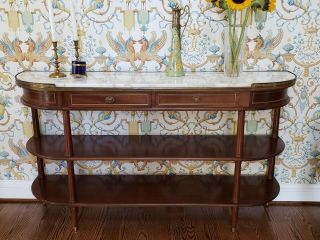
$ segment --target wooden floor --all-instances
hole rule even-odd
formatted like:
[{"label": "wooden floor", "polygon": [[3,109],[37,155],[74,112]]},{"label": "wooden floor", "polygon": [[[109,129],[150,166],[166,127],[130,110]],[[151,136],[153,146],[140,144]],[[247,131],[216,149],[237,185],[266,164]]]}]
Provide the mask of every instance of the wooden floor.
[{"label": "wooden floor", "polygon": [[230,213],[228,209],[214,208],[109,208],[105,209],[95,208],[88,208],[80,211],[80,230],[74,234],[69,223],[69,213],[68,208],[50,206],[46,208],[39,204],[0,204],[0,240],[69,240],[73,239],[78,240],[118,240],[147,240],[151,239],[160,240],[185,240],[189,239],[196,240],[204,240],[208,239],[221,240],[237,239],[250,240],[260,239],[271,240],[275,239],[284,240],[294,239],[309,240],[320,240],[320,205],[316,206],[270,206],[266,210],[262,207],[244,208],[240,209],[238,233],[230,233]]}]

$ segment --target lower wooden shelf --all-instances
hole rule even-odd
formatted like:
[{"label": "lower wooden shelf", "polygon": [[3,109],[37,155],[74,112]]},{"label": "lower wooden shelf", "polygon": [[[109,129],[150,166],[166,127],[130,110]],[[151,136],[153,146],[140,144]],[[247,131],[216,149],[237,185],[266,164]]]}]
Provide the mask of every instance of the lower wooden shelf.
[{"label": "lower wooden shelf", "polygon": [[264,176],[242,176],[241,181],[239,205],[232,204],[233,176],[207,175],[194,175],[190,176],[178,175],[111,175],[95,175],[91,176],[83,175],[75,175],[76,199],[76,203],[72,204],[69,203],[68,187],[68,180],[67,176],[61,175],[48,175],[44,179],[36,178],[32,186],[32,191],[36,198],[51,204],[87,207],[104,206],[114,207],[137,206],[222,206],[226,207],[235,206],[249,206],[262,205],[273,200],[279,193],[280,187],[276,179],[269,180]]}]

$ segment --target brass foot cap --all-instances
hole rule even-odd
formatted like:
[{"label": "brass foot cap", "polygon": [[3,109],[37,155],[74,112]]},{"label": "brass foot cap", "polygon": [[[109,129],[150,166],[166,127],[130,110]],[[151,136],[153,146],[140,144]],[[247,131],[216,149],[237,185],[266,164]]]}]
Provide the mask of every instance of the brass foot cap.
[{"label": "brass foot cap", "polygon": [[66,77],[66,74],[60,72],[58,73],[55,72],[49,75],[50,78],[62,78]]}]

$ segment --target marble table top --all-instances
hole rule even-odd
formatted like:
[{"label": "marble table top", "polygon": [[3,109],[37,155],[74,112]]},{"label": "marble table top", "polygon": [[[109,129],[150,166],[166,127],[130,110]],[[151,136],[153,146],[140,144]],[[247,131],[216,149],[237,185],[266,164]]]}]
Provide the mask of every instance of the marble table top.
[{"label": "marble table top", "polygon": [[16,77],[16,79],[21,82],[33,84],[45,84],[54,85],[58,88],[91,88],[134,89],[179,89],[224,88],[250,88],[254,84],[279,83],[297,79],[296,76],[292,73],[286,71],[280,72],[245,72],[238,78],[231,78],[227,77],[221,72],[189,72],[183,77],[167,77],[165,73],[161,72],[152,72],[148,73],[134,72],[88,72],[88,77],[76,78],[67,73],[67,77],[55,79],[49,78],[49,72],[27,72],[29,71],[20,73]]}]

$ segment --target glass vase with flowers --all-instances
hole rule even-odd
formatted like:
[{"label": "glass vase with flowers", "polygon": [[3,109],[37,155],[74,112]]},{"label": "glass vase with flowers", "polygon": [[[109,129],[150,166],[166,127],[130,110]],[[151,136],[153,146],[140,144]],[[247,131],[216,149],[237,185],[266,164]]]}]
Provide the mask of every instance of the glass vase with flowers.
[{"label": "glass vase with flowers", "polygon": [[243,51],[245,42],[246,34],[246,29],[248,25],[249,20],[251,19],[253,14],[259,14],[263,11],[274,12],[276,5],[276,0],[206,0],[212,5],[209,8],[213,7],[223,9],[226,15],[227,23],[224,30],[224,69],[226,76],[231,77],[239,77],[242,71],[243,65]]}]

